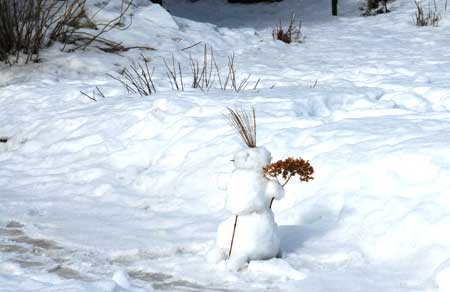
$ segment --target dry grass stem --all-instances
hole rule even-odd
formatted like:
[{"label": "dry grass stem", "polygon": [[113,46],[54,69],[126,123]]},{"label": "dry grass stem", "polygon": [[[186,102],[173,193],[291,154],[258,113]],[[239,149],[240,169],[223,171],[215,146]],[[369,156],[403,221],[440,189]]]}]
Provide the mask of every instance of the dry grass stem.
[{"label": "dry grass stem", "polygon": [[140,62],[136,62],[133,60],[129,68],[124,68],[118,77],[108,74],[106,75],[121,83],[127,91],[129,93],[138,94],[141,96],[148,96],[156,92],[156,89],[152,77],[154,72],[154,68],[151,72],[149,67],[148,62],[143,55],[141,55],[142,61]]},{"label": "dry grass stem", "polygon": [[420,1],[415,1],[416,9],[414,20],[415,25],[418,26],[432,26],[437,27],[439,24],[440,19],[441,21],[441,16],[437,10],[436,2],[437,1],[433,0],[433,9],[429,0],[428,4],[428,10],[426,13],[424,10],[423,5]]},{"label": "dry grass stem", "polygon": [[238,108],[234,109],[227,107],[228,112],[229,113],[225,114],[225,118],[228,122],[231,127],[237,132],[247,146],[251,148],[256,148],[256,119],[255,110],[253,106],[251,112],[246,111]]},{"label": "dry grass stem", "polygon": [[289,43],[296,42],[302,42],[301,25],[301,21],[296,22],[296,17],[294,13],[293,12],[288,26],[285,30],[282,25],[281,20],[280,21],[279,25],[272,31],[272,35],[274,40],[279,40],[289,44]]},{"label": "dry grass stem", "polygon": [[96,102],[98,99],[98,97],[101,97],[102,99],[106,98],[106,97],[99,87],[97,85],[94,90],[93,90],[91,95],[88,94],[82,91],[80,91],[81,94],[90,99]]},{"label": "dry grass stem", "polygon": [[213,74],[214,68],[218,68],[214,58],[213,50],[211,47],[209,53],[207,48],[205,44],[203,55],[203,61],[194,60],[190,55],[190,62],[192,77],[193,77],[192,88],[198,88],[202,90],[209,90],[214,83],[214,76]]},{"label": "dry grass stem", "polygon": [[167,76],[172,88],[172,90],[183,91],[184,91],[184,85],[182,71],[180,62],[176,61],[173,55],[172,56],[172,63],[170,67],[168,63],[167,63],[165,59],[163,57],[163,61],[167,70]]}]

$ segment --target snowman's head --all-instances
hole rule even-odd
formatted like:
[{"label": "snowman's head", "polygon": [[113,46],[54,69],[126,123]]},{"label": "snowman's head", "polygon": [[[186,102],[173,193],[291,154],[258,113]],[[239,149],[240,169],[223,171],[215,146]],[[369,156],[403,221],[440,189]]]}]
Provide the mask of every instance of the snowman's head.
[{"label": "snowman's head", "polygon": [[271,154],[266,148],[262,147],[257,147],[253,148],[246,148],[235,153],[234,158],[234,164],[237,169],[247,169],[260,170],[268,164],[270,163],[271,159]]}]

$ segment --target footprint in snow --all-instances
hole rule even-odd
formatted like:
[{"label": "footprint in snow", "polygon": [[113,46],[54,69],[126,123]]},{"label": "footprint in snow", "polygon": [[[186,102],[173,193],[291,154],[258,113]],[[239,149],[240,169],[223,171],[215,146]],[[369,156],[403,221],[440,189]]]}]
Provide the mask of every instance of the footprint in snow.
[{"label": "footprint in snow", "polygon": [[0,227],[0,253],[5,254],[6,261],[5,265],[10,264],[17,265],[22,269],[41,270],[46,270],[48,273],[55,274],[62,278],[88,281],[91,280],[74,269],[70,268],[66,263],[70,257],[70,251],[65,250],[55,242],[51,240],[29,237],[24,230],[24,225],[16,221],[9,221],[4,227]]}]

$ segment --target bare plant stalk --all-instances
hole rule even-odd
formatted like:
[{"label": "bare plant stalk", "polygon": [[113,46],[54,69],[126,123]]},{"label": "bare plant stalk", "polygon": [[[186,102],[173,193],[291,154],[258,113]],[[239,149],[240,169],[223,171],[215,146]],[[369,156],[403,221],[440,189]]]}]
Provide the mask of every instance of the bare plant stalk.
[{"label": "bare plant stalk", "polygon": [[[235,55],[234,53],[230,56],[228,56],[228,73],[224,81],[223,86],[221,81],[220,72],[217,67],[217,63],[216,65],[215,63],[217,74],[219,77],[219,81],[221,85],[221,90],[226,90],[228,87],[238,93],[246,89],[249,84],[249,81],[251,77],[251,74],[248,74],[246,78],[245,76],[242,80],[238,81],[237,74],[237,70],[235,64]],[[258,79],[258,80],[253,88],[255,91],[258,85],[259,85],[260,79]]]},{"label": "bare plant stalk", "polygon": [[426,14],[425,12],[421,2],[419,2],[415,0],[416,10],[414,20],[414,22],[416,26],[438,26],[441,19],[441,15],[438,13],[437,8],[435,0],[434,2],[433,9],[432,9],[430,0],[428,3],[428,11]]},{"label": "bare plant stalk", "polygon": [[256,90],[259,84],[261,79],[259,77],[256,83],[253,88],[253,90]]},{"label": "bare plant stalk", "polygon": [[[119,25],[121,24],[124,17],[126,13],[130,8],[133,2],[132,0],[127,4],[122,0],[121,6],[121,10],[120,14],[116,17],[112,19],[105,24],[99,25],[101,28],[96,34],[92,34],[84,32],[80,32],[74,31],[66,37],[70,38],[73,43],[78,45],[71,49],[71,51],[80,49],[85,50],[89,47],[95,42],[99,42],[113,48],[117,50],[121,50],[124,48],[121,44],[102,38],[102,35],[114,29],[118,29]],[[123,30],[127,29],[129,26],[119,29]]]},{"label": "bare plant stalk", "polygon": [[202,90],[209,90],[212,86],[214,82],[214,78],[213,71],[215,62],[212,47],[209,53],[207,48],[205,44],[203,54],[203,59],[200,63],[198,60],[194,60],[190,55],[190,63],[192,75],[193,77],[192,88],[198,88]]},{"label": "bare plant stalk", "polygon": [[[2,0],[0,3],[0,59],[10,64],[17,63],[22,54],[25,58],[25,63],[32,61],[39,62],[39,52],[41,48],[45,46],[47,32],[59,18],[60,11],[64,8],[66,0],[62,2],[55,0],[23,1],[24,0]],[[11,59],[9,57],[15,58],[15,60]]]},{"label": "bare plant stalk", "polygon": [[[39,50],[50,45],[57,41],[63,43],[62,50],[73,51],[79,49],[84,50],[89,47],[96,47],[107,52],[123,51],[131,49],[120,44],[102,37],[105,33],[114,29],[124,30],[128,27],[121,27],[123,18],[133,2],[122,0],[120,15],[104,24],[94,24],[88,17],[85,10],[86,0],[0,0],[0,60],[11,64],[19,62],[20,56],[24,56],[24,63],[39,61]],[[79,31],[81,27],[91,29],[92,33],[88,30]],[[151,49],[149,46],[144,49]]]},{"label": "bare plant stalk", "polygon": [[235,233],[237,225],[238,215],[235,215],[235,220],[233,230],[230,246],[228,255],[228,259],[230,259],[232,251],[234,241]]},{"label": "bare plant stalk", "polygon": [[285,29],[283,28],[281,20],[280,21],[278,26],[274,29],[273,28],[272,35],[274,40],[279,40],[289,44],[289,43],[296,42],[302,42],[301,29],[302,24],[300,20],[297,23],[295,13],[293,13],[290,20],[287,28]]},{"label": "bare plant stalk", "polygon": [[270,202],[269,208],[271,209],[272,207],[273,202],[275,198],[276,197],[272,197],[271,201]]},{"label": "bare plant stalk", "polygon": [[253,106],[250,113],[242,109],[238,108],[234,109],[227,107],[228,113],[224,116],[227,121],[232,128],[237,132],[243,141],[248,147],[252,148],[256,148],[256,119],[255,110]]},{"label": "bare plant stalk", "polygon": [[[167,70],[167,75],[172,88],[172,89],[176,89],[178,91],[184,91],[184,85],[183,81],[181,68],[181,64],[175,60],[174,56],[172,54],[172,63],[170,67],[164,58],[163,57],[163,61]],[[178,68],[178,73],[177,71]]]},{"label": "bare plant stalk", "polygon": [[97,86],[96,85],[95,90],[93,90],[91,95],[88,94],[82,91],[80,91],[81,94],[92,100],[96,102],[98,100],[97,97],[98,96],[99,96],[104,99],[106,97],[99,87]]},{"label": "bare plant stalk", "polygon": [[217,76],[219,81],[220,88],[223,90],[225,90],[225,87],[223,86],[221,76],[220,71],[215,59],[212,49],[211,50],[211,55],[212,63],[214,63],[214,68],[215,66]]},{"label": "bare plant stalk", "polygon": [[[237,69],[235,65],[235,54],[228,56],[228,62],[227,67],[228,71],[224,79],[214,56],[214,52],[212,48],[208,49],[205,44],[203,51],[203,57],[198,60],[193,58],[191,54],[189,57],[189,65],[192,78],[191,88],[209,91],[213,86],[217,77],[219,84],[219,88],[222,90],[233,90],[238,93],[247,89],[251,83],[250,81],[251,73],[241,79],[238,78]],[[170,62],[163,58],[163,60],[166,70],[166,75],[173,90],[184,91],[185,85],[181,63],[177,61],[173,54]],[[256,90],[261,81],[259,78],[253,86],[253,90]]]},{"label": "bare plant stalk", "polygon": [[202,43],[202,41],[200,41],[194,44],[189,46],[182,49],[180,50],[183,51],[184,51],[192,48]]},{"label": "bare plant stalk", "polygon": [[106,75],[121,83],[128,93],[133,93],[138,94],[142,96],[148,96],[156,92],[156,89],[152,78],[154,72],[154,68],[151,72],[149,67],[148,62],[142,54],[141,57],[143,62],[138,62],[132,61],[131,65],[127,68],[124,68],[120,74],[120,78],[109,74]]}]

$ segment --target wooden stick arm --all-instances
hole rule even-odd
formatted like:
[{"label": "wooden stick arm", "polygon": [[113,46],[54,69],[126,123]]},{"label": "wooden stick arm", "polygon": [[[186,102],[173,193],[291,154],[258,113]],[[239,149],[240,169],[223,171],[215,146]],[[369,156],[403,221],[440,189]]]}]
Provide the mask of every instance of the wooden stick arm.
[{"label": "wooden stick arm", "polygon": [[279,200],[283,198],[285,194],[285,192],[282,185],[277,181],[275,180],[269,179],[267,183],[266,190],[266,195],[268,199],[272,199],[273,198],[277,200]]}]

